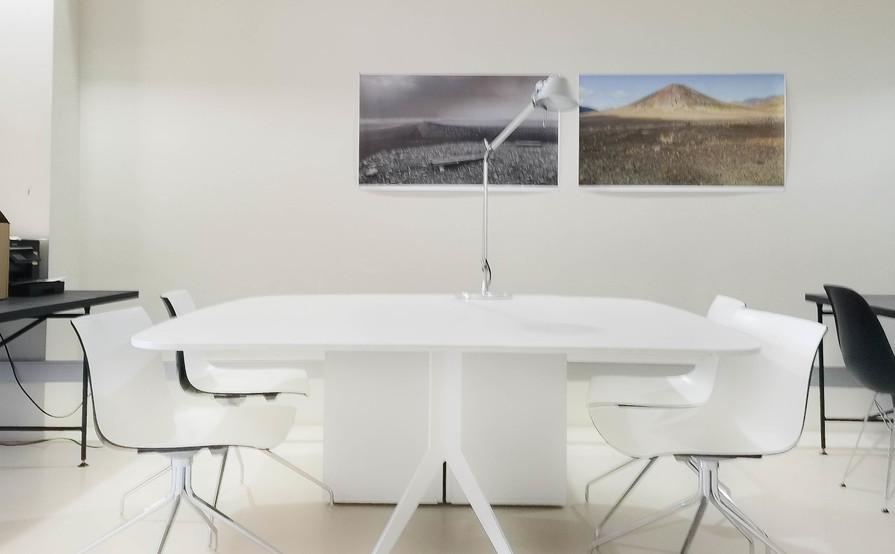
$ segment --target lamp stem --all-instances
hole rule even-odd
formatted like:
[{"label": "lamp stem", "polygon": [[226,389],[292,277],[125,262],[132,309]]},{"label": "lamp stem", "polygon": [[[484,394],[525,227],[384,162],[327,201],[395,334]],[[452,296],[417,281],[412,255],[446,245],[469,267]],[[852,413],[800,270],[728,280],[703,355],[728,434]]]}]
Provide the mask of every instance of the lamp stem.
[{"label": "lamp stem", "polygon": [[491,269],[488,260],[488,217],[489,211],[488,207],[489,191],[489,159],[492,149],[486,138],[484,141],[485,151],[483,158],[483,200],[482,223],[482,254],[481,263],[482,277],[481,292],[483,296],[487,296],[490,292],[491,278]]}]

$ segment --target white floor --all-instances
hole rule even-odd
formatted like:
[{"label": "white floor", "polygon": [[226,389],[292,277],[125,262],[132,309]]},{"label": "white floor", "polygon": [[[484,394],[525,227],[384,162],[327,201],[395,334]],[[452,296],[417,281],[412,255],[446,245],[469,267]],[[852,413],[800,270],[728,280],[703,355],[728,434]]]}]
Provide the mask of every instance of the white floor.
[{"label": "white floor", "polygon": [[[809,434],[802,440],[804,445],[785,455],[752,461],[736,461],[722,464],[722,477],[743,509],[790,553],[892,553],[895,548],[895,516],[879,512],[884,460],[882,449],[864,459],[845,490],[837,486],[849,454],[846,448],[831,448],[829,457],[819,455],[816,437]],[[0,448],[0,553],[73,553],[120,522],[118,503],[122,492],[163,466],[164,458],[102,448],[89,451],[90,468],[76,468],[77,447],[69,443],[55,442],[37,446]],[[235,464],[229,467],[220,504],[223,510],[286,552],[343,554],[369,552],[391,510],[386,506],[328,506],[317,489],[258,453],[245,451],[245,485]],[[498,508],[497,513],[516,553],[587,553],[592,534],[588,523],[598,521],[635,470],[631,469],[596,486],[590,506],[583,503],[583,484],[594,475],[622,460],[587,428],[573,428],[569,434],[569,506],[565,508]],[[467,553],[492,552],[471,511],[462,507],[430,507],[419,510],[395,551],[401,553]],[[612,520],[618,524],[649,513],[693,492],[693,475],[671,459],[661,461]],[[692,514],[688,512],[602,548],[601,553],[655,553],[678,552]],[[693,553],[748,553],[747,543],[716,513],[709,512],[694,544]],[[165,516],[161,513],[110,541],[95,552],[155,552]],[[208,534],[193,513],[182,509],[165,552],[184,553],[206,552]],[[301,431],[277,451],[315,474],[320,472],[321,444],[314,429]],[[206,453],[197,460],[194,481],[199,494],[210,498],[218,461]],[[131,498],[127,513],[131,516],[166,491],[166,483],[160,481]],[[254,545],[222,528],[219,553],[258,552]],[[844,445],[848,437],[841,436],[837,443]]]}]

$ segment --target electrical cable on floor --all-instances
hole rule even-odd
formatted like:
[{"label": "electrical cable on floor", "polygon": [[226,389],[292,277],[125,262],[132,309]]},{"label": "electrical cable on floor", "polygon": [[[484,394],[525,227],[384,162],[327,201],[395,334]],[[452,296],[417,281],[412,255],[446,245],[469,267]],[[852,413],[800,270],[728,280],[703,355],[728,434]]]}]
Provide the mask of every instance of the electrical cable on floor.
[{"label": "electrical cable on floor", "polygon": [[0,332],[0,343],[3,343],[6,355],[14,378],[18,386],[23,393],[34,406],[47,417],[58,419],[63,419],[71,416],[78,412],[84,403],[79,403],[72,411],[66,414],[60,415],[53,414],[44,409],[27,391],[19,378],[15,363],[12,358],[5,338]]}]

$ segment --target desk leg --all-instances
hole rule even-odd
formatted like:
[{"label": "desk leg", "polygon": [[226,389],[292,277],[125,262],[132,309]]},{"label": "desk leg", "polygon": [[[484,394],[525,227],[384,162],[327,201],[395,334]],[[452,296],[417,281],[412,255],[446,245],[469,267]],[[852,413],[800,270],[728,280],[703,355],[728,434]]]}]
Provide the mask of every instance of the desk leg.
[{"label": "desk leg", "polygon": [[78,467],[87,467],[86,459],[87,447],[87,431],[88,397],[88,390],[89,372],[86,358],[83,362],[82,387],[81,430],[81,438],[80,451],[81,461]]},{"label": "desk leg", "polygon": [[373,550],[373,554],[388,554],[397,542],[432,480],[441,473],[444,461],[450,467],[493,546],[497,554],[513,554],[511,549],[492,509],[480,487],[462,451],[461,443],[462,413],[462,354],[453,352],[430,353],[429,370],[429,441],[428,448]]},{"label": "desk leg", "polygon": [[[823,337],[819,344],[817,356],[818,364],[819,407],[820,417],[821,455],[827,455],[826,448],[826,421],[827,421],[825,409],[825,387],[824,364],[824,354]],[[817,322],[823,324],[823,305],[817,302]]]},{"label": "desk leg", "polygon": [[[87,432],[88,410],[89,371],[88,361],[84,353],[82,372],[82,391],[81,420],[80,463],[78,467],[89,467],[86,461],[87,449]],[[85,316],[91,312],[89,306],[84,308]]]}]

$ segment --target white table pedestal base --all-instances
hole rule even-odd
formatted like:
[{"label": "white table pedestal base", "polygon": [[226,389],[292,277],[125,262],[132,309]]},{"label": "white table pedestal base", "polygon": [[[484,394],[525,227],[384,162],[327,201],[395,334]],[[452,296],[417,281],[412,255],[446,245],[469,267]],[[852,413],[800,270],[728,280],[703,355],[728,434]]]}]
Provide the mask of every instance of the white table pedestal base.
[{"label": "white table pedestal base", "polygon": [[428,448],[373,550],[373,554],[386,554],[392,550],[432,481],[442,474],[443,462],[447,464],[463,491],[497,553],[502,554],[512,554],[511,549],[492,509],[476,479],[462,451],[461,445],[462,411],[462,352],[432,352],[429,361],[429,429]]}]

